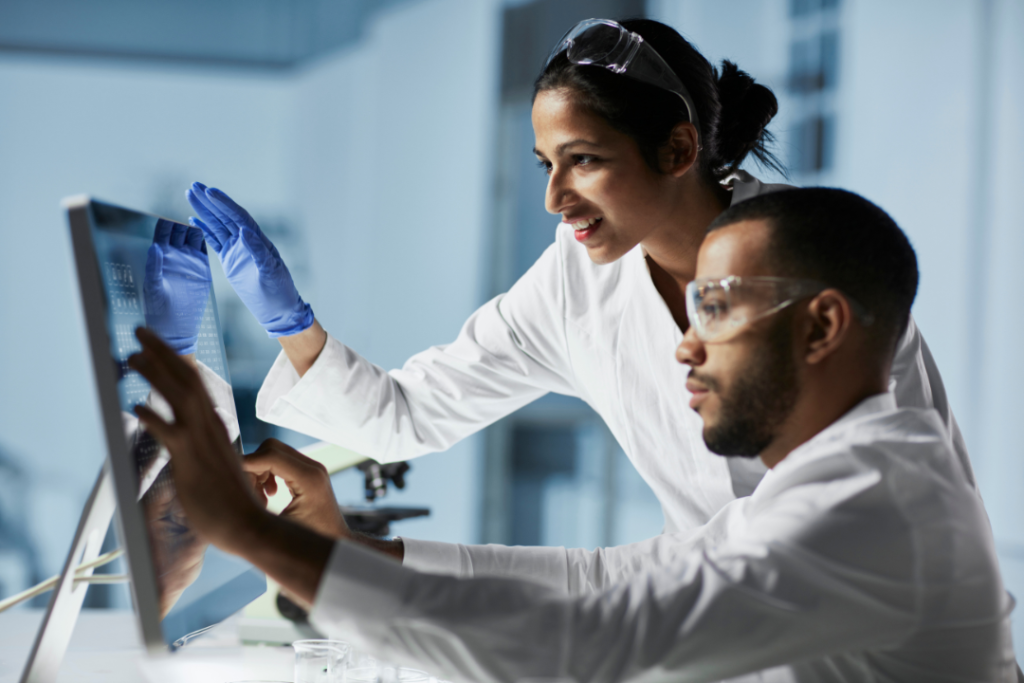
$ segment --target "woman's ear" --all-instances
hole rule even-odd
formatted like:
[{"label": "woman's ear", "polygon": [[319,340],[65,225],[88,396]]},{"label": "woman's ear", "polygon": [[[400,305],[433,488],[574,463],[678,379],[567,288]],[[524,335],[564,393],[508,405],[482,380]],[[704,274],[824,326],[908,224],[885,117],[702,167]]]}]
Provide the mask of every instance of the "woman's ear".
[{"label": "woman's ear", "polygon": [[696,127],[688,122],[681,122],[674,127],[667,142],[662,149],[660,162],[662,168],[665,173],[678,177],[682,176],[695,164],[699,147]]},{"label": "woman's ear", "polygon": [[852,311],[848,301],[837,289],[825,289],[812,299],[807,308],[809,322],[806,343],[805,361],[812,365],[817,364],[833,354],[845,341],[849,333],[852,317]]}]

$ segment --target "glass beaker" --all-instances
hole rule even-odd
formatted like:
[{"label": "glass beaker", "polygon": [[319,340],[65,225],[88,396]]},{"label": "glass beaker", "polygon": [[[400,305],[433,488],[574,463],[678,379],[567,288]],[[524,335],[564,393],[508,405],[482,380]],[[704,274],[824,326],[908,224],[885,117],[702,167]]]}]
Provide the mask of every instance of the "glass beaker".
[{"label": "glass beaker", "polygon": [[294,677],[295,683],[344,683],[347,659],[351,648],[343,641],[320,639],[294,641],[292,645],[295,652],[295,662]]},{"label": "glass beaker", "polygon": [[346,683],[434,683],[435,679],[431,675],[419,670],[403,667],[397,667],[384,663],[369,655],[353,650],[346,676]]}]

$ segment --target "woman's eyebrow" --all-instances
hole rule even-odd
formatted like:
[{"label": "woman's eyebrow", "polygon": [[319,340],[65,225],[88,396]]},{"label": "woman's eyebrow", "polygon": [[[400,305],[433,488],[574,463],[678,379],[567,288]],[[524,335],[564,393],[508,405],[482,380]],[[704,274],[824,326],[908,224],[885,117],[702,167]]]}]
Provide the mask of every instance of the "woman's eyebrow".
[{"label": "woman's eyebrow", "polygon": [[[555,150],[557,156],[563,155],[568,148],[578,145],[584,145],[594,147],[601,147],[601,144],[585,139],[579,138],[558,145]],[[533,150],[534,154],[540,157],[545,155],[535,147]]]}]

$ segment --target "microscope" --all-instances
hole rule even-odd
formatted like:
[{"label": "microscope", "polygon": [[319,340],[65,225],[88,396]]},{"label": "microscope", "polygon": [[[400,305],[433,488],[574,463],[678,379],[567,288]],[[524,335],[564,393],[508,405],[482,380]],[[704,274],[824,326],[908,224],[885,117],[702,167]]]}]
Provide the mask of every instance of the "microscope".
[{"label": "microscope", "polygon": [[349,527],[354,531],[382,537],[390,535],[390,522],[429,515],[429,508],[394,507],[378,507],[371,505],[386,495],[389,481],[398,489],[405,489],[405,474],[412,468],[406,461],[382,464],[368,458],[356,466],[365,475],[364,489],[367,506],[342,506],[341,511]]}]

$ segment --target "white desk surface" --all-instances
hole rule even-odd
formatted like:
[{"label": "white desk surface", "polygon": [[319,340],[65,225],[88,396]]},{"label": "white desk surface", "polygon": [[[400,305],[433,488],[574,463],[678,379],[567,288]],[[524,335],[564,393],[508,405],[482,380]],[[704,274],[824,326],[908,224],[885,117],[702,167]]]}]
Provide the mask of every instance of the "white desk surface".
[{"label": "white desk surface", "polygon": [[[293,676],[293,652],[291,647],[263,646],[243,646],[238,639],[236,621],[230,619],[172,655],[154,658],[146,657],[142,651],[133,612],[116,610],[82,610],[58,677],[58,683],[223,683],[245,679],[291,681]],[[0,683],[17,683],[43,614],[42,610],[15,609],[0,614]]]}]

